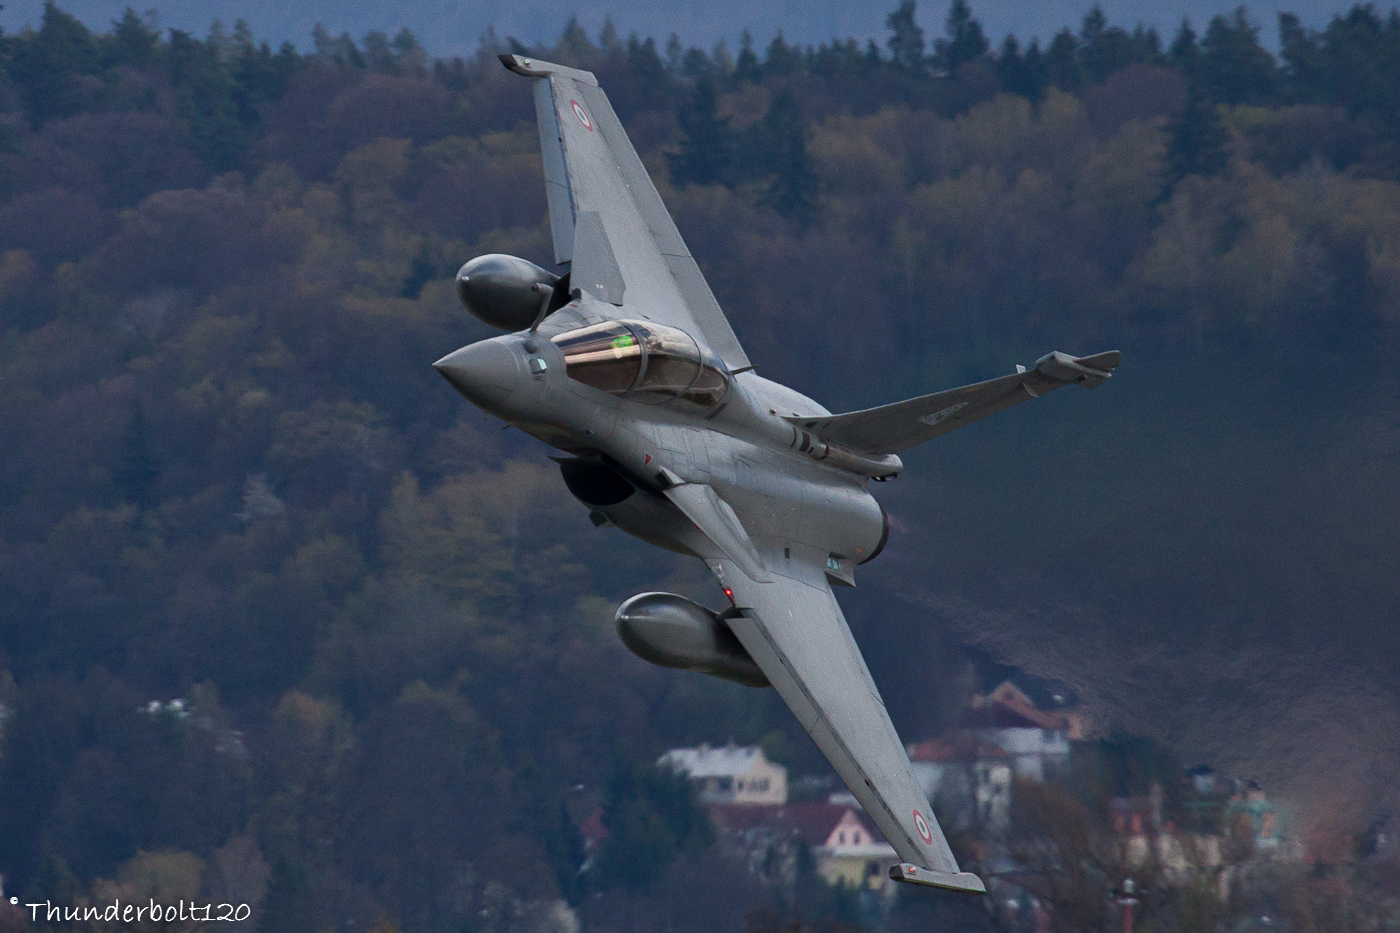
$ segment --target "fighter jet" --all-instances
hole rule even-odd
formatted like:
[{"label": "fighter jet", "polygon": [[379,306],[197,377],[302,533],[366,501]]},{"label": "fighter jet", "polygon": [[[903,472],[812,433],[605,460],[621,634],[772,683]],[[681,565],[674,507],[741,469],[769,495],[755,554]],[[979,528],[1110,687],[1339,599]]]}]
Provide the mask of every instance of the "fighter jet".
[{"label": "fighter jet", "polygon": [[831,589],[854,584],[855,568],[879,555],[889,535],[889,518],[868,489],[901,473],[900,451],[1067,384],[1095,387],[1108,379],[1122,356],[1115,350],[1081,358],[1055,351],[1000,378],[866,410],[836,415],[799,392],[759,376],[718,305],[595,77],[587,72],[508,53],[500,58],[508,69],[532,80],[557,274],[519,258],[495,254],[472,259],[456,276],[457,293],[470,312],[507,334],[469,344],[433,365],[467,400],[568,455],[559,459],[564,482],[599,527],[615,527],[660,547],[701,558],[716,577],[730,605],[717,612],[675,594],[645,593],[623,602],[616,617],[620,637],[633,652],[655,664],[701,672],[756,687],[774,687],[903,861],[889,871],[896,880],[967,892],[986,891],[977,875],[960,871]]}]

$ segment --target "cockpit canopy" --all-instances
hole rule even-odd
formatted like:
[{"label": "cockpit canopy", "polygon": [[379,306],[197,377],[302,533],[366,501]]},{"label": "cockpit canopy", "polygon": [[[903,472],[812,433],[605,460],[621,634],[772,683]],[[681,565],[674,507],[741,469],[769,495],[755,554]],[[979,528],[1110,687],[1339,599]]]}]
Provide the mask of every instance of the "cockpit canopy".
[{"label": "cockpit canopy", "polygon": [[564,354],[567,375],[575,380],[610,393],[650,404],[672,403],[676,407],[704,410],[719,404],[728,391],[730,378],[718,356],[682,330],[662,325],[632,321],[610,321],[563,333],[551,338]]}]

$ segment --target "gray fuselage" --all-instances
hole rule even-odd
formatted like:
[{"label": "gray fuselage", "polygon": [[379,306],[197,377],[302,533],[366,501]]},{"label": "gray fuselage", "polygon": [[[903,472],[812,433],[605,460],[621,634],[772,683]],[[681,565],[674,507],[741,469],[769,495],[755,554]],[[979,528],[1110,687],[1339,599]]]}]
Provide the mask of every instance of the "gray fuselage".
[{"label": "gray fuselage", "polygon": [[620,502],[589,503],[597,522],[600,515],[629,534],[670,550],[710,558],[714,546],[660,492],[676,482],[707,484],[736,511],[758,550],[773,559],[808,559],[825,566],[831,583],[853,585],[852,569],[878,552],[886,535],[885,514],[867,490],[869,477],[813,459],[810,440],[785,417],[830,414],[826,409],[798,392],[749,372],[728,375],[729,389],[719,403],[704,411],[684,410],[668,403],[653,404],[598,389],[567,375],[564,354],[551,338],[588,325],[599,318],[587,313],[587,295],[548,317],[536,334],[525,332],[494,337],[464,347],[434,364],[458,391],[485,411],[576,457],[604,463],[636,488]]}]

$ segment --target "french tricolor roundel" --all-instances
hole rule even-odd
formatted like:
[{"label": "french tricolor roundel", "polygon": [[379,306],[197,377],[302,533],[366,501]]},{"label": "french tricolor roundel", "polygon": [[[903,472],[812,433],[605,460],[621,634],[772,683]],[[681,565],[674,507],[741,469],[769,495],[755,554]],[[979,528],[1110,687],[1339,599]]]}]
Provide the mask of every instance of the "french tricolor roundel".
[{"label": "french tricolor roundel", "polygon": [[571,100],[570,103],[573,111],[580,122],[588,131],[592,132],[594,128],[592,121],[580,103],[575,100]]},{"label": "french tricolor roundel", "polygon": [[913,818],[915,827],[920,837],[925,843],[930,844],[933,842],[933,837],[929,826],[925,818],[919,810],[913,810]]}]

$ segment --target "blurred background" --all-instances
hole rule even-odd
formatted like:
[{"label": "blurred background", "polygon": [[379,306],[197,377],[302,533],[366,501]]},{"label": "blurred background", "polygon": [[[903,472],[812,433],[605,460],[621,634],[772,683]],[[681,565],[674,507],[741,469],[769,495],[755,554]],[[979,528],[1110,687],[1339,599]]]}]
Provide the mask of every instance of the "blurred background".
[{"label": "blurred background", "polygon": [[[624,34],[611,20],[457,48],[403,29],[285,35],[234,16],[189,32],[153,14],[32,9],[0,34],[0,866],[0,930],[35,928],[26,902],[79,905],[180,898],[250,904],[244,928],[271,931],[1030,930],[1400,930],[1400,866],[1388,814],[1400,801],[1400,385],[1400,14],[1367,6],[1268,15],[1202,9],[1191,24],[1121,24],[1098,7],[1006,42],[960,1],[879,11],[857,37],[821,41],[801,12],[748,39]],[[989,899],[900,891],[881,882],[890,854],[775,694],[647,665],[621,646],[611,616],[626,596],[657,588],[720,604],[702,566],[591,525],[539,443],[481,415],[431,371],[432,360],[492,333],[456,303],[451,276],[468,257],[506,251],[549,267],[552,258],[530,84],[500,68],[498,52],[523,52],[596,72],[758,371],[841,412],[998,376],[1049,351],[1123,350],[1126,362],[1101,390],[1060,392],[908,452],[905,474],[876,492],[894,519],[890,545],[841,602],[961,861],[993,881]]]}]

